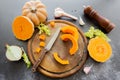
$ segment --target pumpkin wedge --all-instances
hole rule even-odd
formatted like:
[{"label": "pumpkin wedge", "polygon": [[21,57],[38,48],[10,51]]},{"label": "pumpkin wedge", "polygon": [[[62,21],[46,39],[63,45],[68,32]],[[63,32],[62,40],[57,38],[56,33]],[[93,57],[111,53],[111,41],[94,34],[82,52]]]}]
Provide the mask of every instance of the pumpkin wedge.
[{"label": "pumpkin wedge", "polygon": [[74,37],[70,34],[63,34],[62,36],[61,34],[61,39],[65,41],[67,40],[65,39],[67,39],[71,40],[72,44],[73,44],[69,51],[70,55],[71,55],[75,54],[78,49],[78,43]]},{"label": "pumpkin wedge", "polygon": [[99,62],[103,62],[107,61],[110,57],[112,53],[112,49],[110,45],[107,41],[100,37],[98,37],[90,39],[88,46],[88,49],[90,57],[94,59],[95,61]]},{"label": "pumpkin wedge", "polygon": [[79,32],[78,31],[75,27],[71,26],[65,26],[61,28],[61,30],[64,34],[65,33],[73,35],[77,42],[79,37]]},{"label": "pumpkin wedge", "polygon": [[61,64],[66,65],[64,64],[69,64],[69,61],[68,60],[64,60],[59,57],[58,55],[59,54],[55,52],[53,55],[55,60]]},{"label": "pumpkin wedge", "polygon": [[22,40],[26,40],[32,37],[32,36],[34,32],[34,25],[30,19],[24,16],[17,16],[14,20],[12,25],[12,29],[14,36],[18,39]]}]

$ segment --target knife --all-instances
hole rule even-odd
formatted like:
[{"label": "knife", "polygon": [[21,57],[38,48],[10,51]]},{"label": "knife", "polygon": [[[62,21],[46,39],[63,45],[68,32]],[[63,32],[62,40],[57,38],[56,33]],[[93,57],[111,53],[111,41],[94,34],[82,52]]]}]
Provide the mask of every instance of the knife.
[{"label": "knife", "polygon": [[49,51],[52,47],[60,32],[60,26],[54,34],[50,41],[48,43],[42,51],[41,51],[39,59],[36,61],[32,68],[32,70],[34,73],[41,62],[45,55],[45,53]]}]

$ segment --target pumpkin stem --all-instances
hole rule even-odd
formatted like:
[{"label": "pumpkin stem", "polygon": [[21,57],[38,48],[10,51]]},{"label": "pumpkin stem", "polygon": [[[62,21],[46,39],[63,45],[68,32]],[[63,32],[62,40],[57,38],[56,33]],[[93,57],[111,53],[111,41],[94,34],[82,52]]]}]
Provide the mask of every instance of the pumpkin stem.
[{"label": "pumpkin stem", "polygon": [[32,13],[35,13],[37,11],[35,7],[32,7],[30,8]]}]

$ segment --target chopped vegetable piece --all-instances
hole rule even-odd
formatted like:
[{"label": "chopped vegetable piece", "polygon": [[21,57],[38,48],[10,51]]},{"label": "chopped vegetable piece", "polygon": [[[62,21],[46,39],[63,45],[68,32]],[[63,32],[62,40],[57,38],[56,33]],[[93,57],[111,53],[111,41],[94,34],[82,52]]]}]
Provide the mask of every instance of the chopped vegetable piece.
[{"label": "chopped vegetable piece", "polygon": [[73,26],[65,26],[61,28],[61,31],[64,33],[73,35],[73,36],[76,40],[77,42],[79,38],[79,33],[77,29],[78,28],[76,28]]},{"label": "chopped vegetable piece", "polygon": [[36,48],[35,52],[36,51],[38,54],[41,50],[41,49],[40,47]]},{"label": "chopped vegetable piece", "polygon": [[44,34],[42,34],[39,36],[40,40],[44,40],[43,41],[46,39],[46,35]]},{"label": "chopped vegetable piece", "polygon": [[6,48],[7,48],[6,52],[6,56],[8,60],[12,61],[16,61],[20,60],[22,55],[22,51],[20,47],[18,46],[14,46],[16,45],[9,46],[7,43]]},{"label": "chopped vegetable piece", "polygon": [[108,41],[112,41],[105,35],[107,34],[104,34],[101,30],[97,29],[93,29],[95,28],[91,26],[89,30],[87,31],[89,32],[85,32],[85,36],[89,38],[93,38],[99,36],[97,37],[101,37]]},{"label": "chopped vegetable piece", "polygon": [[90,39],[88,46],[87,46],[90,57],[94,59],[95,61],[99,62],[103,62],[107,61],[110,57],[112,53],[112,49],[111,46],[107,41],[100,37],[98,37]]},{"label": "chopped vegetable piece", "polygon": [[22,47],[23,55],[22,56],[25,63],[26,63],[28,69],[31,65],[31,62],[30,62],[26,53]]},{"label": "chopped vegetable piece", "polygon": [[41,47],[45,47],[45,42],[41,41],[40,44]]},{"label": "chopped vegetable piece", "polygon": [[62,36],[61,34],[61,39],[65,41],[67,40],[65,39],[69,39],[72,43],[72,46],[69,51],[70,55],[72,55],[76,53],[78,49],[78,43],[74,37],[70,34],[63,34]]},{"label": "chopped vegetable piece", "polygon": [[85,36],[89,38],[93,38],[94,36],[94,27],[89,27],[91,28],[87,31],[89,32],[85,32]]},{"label": "chopped vegetable piece", "polygon": [[69,61],[67,60],[63,60],[59,57],[57,52],[56,51],[53,55],[55,60],[61,64],[66,65],[64,64],[69,64]]},{"label": "chopped vegetable piece", "polygon": [[17,61],[21,59],[23,57],[24,62],[27,64],[27,68],[29,68],[31,64],[23,48],[21,48],[18,46],[11,45],[13,46],[6,45],[7,51],[6,52],[6,56],[8,60],[13,61]]},{"label": "chopped vegetable piece", "polygon": [[101,37],[108,41],[111,41],[101,30],[97,29],[94,31],[95,36]]},{"label": "chopped vegetable piece", "polygon": [[45,33],[46,34],[49,36],[51,34],[49,29],[48,26],[42,23],[37,27],[39,30],[39,34]]},{"label": "chopped vegetable piece", "polygon": [[56,22],[52,21],[50,22],[50,26],[54,28],[55,27],[55,23]]}]

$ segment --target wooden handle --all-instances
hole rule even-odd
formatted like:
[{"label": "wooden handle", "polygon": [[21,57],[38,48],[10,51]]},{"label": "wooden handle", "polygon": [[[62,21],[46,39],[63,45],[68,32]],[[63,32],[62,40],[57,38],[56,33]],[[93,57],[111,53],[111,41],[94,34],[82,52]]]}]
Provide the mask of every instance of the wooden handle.
[{"label": "wooden handle", "polygon": [[40,54],[40,57],[39,58],[35,63],[32,68],[32,71],[35,72],[36,72],[37,67],[38,67],[45,55],[45,53],[48,51],[45,49],[43,49]]},{"label": "wooden handle", "polygon": [[88,7],[85,7],[84,12],[84,14],[88,15],[89,17],[97,21],[100,26],[104,29],[106,29],[104,30],[108,33],[116,26],[114,24],[109,21],[109,20],[102,16],[90,6],[86,6]]}]

